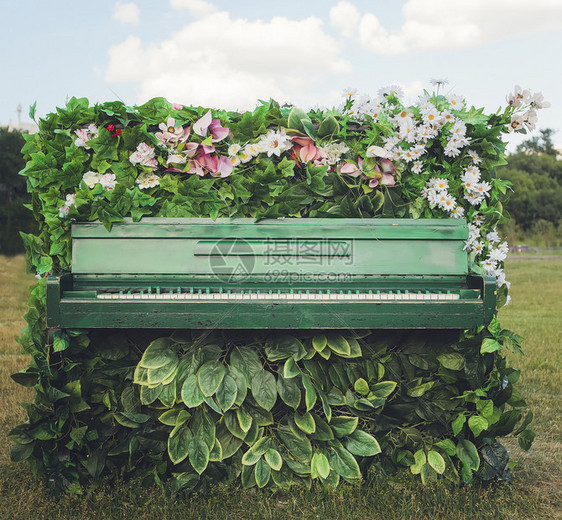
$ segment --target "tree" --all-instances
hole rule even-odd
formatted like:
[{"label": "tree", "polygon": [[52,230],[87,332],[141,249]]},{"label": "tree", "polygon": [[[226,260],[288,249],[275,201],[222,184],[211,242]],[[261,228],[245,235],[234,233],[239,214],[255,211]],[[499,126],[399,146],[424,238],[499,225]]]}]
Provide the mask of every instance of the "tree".
[{"label": "tree", "polygon": [[556,157],[560,152],[555,148],[551,137],[557,132],[552,129],[543,129],[539,131],[540,136],[535,136],[518,145],[516,149],[517,153],[533,153],[544,154]]}]

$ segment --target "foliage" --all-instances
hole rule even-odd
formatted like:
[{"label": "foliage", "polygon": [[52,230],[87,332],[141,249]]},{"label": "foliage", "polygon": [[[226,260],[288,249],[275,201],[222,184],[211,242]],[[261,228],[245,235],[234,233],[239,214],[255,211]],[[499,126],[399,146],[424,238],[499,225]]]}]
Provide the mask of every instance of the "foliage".
[{"label": "foliage", "polygon": [[24,405],[30,421],[13,429],[13,461],[28,460],[36,474],[46,474],[53,487],[77,493],[90,476],[140,476],[145,483],[165,483],[172,489],[204,489],[210,482],[240,479],[245,487],[287,487],[317,480],[330,487],[342,480],[358,482],[371,464],[390,474],[407,467],[425,482],[440,475],[454,482],[509,478],[509,457],[497,438],[515,431],[526,450],[535,436],[528,427],[533,415],[521,416],[524,402],[514,388],[519,372],[507,366],[502,350],[521,353],[521,337],[493,322],[487,330],[384,334],[380,331],[364,334],[253,332],[216,334],[182,330],[161,338],[145,331],[58,331],[49,339],[44,324],[45,276],[70,270],[70,222],[100,220],[107,228],[126,217],[252,217],[256,219],[286,217],[467,217],[471,224],[468,246],[473,252],[474,266],[497,276],[500,303],[507,298],[507,285],[502,270],[507,244],[497,245],[496,224],[505,218],[500,198],[509,185],[495,178],[495,167],[504,162],[501,135],[512,123],[531,125],[516,105],[492,115],[465,106],[461,98],[425,95],[418,106],[404,107],[393,90],[378,100],[360,101],[348,95],[341,110],[305,112],[270,101],[245,114],[173,105],[159,97],[137,108],[117,102],[91,106],[86,99],[72,98],[67,105],[39,122],[40,133],[26,137],[24,177],[32,197],[31,207],[41,227],[38,236],[22,233],[30,265],[40,280],[32,291],[26,330],[20,341],[33,360],[31,366],[12,377],[19,383],[36,389],[36,402]]},{"label": "foliage", "polygon": [[25,165],[21,150],[25,142],[21,133],[16,131],[10,131],[0,126],[0,252],[10,255],[24,252],[24,247],[19,232],[32,233],[37,233],[37,226],[33,216],[23,205],[29,203],[31,199],[26,190],[26,183],[24,178],[17,174]]},{"label": "foliage", "polygon": [[[562,161],[558,159],[556,153],[551,153],[551,143],[547,140],[542,144],[529,140],[518,147],[518,153],[507,156],[507,165],[498,171],[498,175],[510,183],[513,187],[513,193],[510,193],[505,204],[506,209],[517,224],[524,232],[540,230],[533,229],[537,222],[542,221],[550,222],[551,226],[558,227],[562,219]],[[546,129],[547,135],[551,133]]]},{"label": "foliage", "polygon": [[297,334],[265,332],[248,337],[248,333],[185,331],[152,339],[144,332],[119,333],[67,331],[56,337],[53,346],[43,347],[37,330],[30,330],[22,341],[25,351],[33,354],[35,363],[12,377],[19,383],[37,389],[36,403],[24,405],[31,421],[12,430],[12,461],[29,460],[36,473],[46,473],[52,486],[77,492],[76,483],[105,474],[141,477],[146,483],[166,481],[171,490],[202,490],[215,480],[229,482],[240,476],[244,487],[289,487],[294,484],[309,486],[314,479],[333,487],[341,480],[357,483],[371,465],[389,475],[405,467],[425,482],[440,475],[453,482],[510,477],[507,451],[495,438],[516,431],[521,445],[527,450],[535,434],[528,428],[532,413],[521,424],[523,401],[514,387],[520,372],[508,366],[499,348],[519,349],[519,337],[492,324],[484,341],[478,333],[378,332],[352,336],[308,331]]}]

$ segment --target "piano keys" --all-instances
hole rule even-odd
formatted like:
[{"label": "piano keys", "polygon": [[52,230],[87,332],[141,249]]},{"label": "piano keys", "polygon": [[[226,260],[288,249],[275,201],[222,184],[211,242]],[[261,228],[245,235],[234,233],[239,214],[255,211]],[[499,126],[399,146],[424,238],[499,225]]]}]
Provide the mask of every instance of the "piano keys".
[{"label": "piano keys", "polygon": [[467,223],[459,219],[280,219],[255,222],[251,219],[174,219],[146,218],[136,223],[129,220],[115,224],[109,233],[100,223],[77,223],[72,226],[72,272],[49,278],[47,284],[47,325],[51,328],[167,328],[284,329],[447,328],[463,329],[489,324],[495,313],[495,279],[470,273],[464,243],[468,236]]}]

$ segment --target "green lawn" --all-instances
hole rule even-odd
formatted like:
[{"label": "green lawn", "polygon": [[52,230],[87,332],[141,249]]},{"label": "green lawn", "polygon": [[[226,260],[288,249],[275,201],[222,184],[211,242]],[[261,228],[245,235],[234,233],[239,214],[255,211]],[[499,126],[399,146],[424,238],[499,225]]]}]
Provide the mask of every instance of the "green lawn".
[{"label": "green lawn", "polygon": [[562,463],[560,387],[562,382],[560,358],[562,295],[562,262],[555,260],[544,261],[521,259],[507,261],[508,278],[512,283],[512,304],[499,312],[502,324],[527,338],[525,345],[527,356],[512,356],[511,364],[522,369],[521,388],[535,414],[534,428],[538,435],[529,453],[522,452],[514,440],[506,439],[513,460],[520,461],[514,469],[512,483],[501,483],[484,490],[471,487],[457,488],[441,483],[425,486],[407,474],[397,480],[386,480],[375,474],[362,486],[342,487],[335,491],[317,489],[275,493],[234,488],[216,487],[207,498],[202,496],[168,498],[158,489],[141,490],[135,485],[107,485],[101,482],[82,496],[65,496],[56,500],[49,497],[43,482],[34,481],[26,465],[9,463],[10,447],[6,432],[26,418],[18,402],[33,399],[33,392],[13,383],[8,376],[27,365],[27,357],[19,354],[19,346],[13,339],[24,325],[26,289],[33,281],[33,277],[24,273],[24,259],[0,257],[0,433],[0,519],[74,519],[93,518],[122,519],[271,519],[426,519],[541,519],[562,518],[562,488],[560,467]]}]

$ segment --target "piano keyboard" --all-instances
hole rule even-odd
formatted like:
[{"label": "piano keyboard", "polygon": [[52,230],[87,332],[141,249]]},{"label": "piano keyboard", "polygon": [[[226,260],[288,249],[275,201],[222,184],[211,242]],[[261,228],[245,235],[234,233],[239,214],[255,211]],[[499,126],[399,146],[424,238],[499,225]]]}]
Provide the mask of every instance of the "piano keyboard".
[{"label": "piano keyboard", "polygon": [[353,300],[384,301],[395,300],[418,301],[460,300],[460,294],[451,291],[391,290],[351,290],[345,291],[331,290],[238,290],[184,289],[167,290],[159,288],[134,291],[104,292],[96,294],[98,299],[124,300],[185,300],[189,301],[200,300],[212,301],[225,300],[256,300],[279,301],[340,301]]}]

